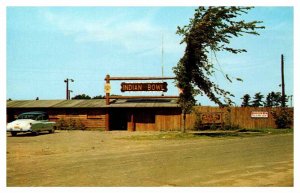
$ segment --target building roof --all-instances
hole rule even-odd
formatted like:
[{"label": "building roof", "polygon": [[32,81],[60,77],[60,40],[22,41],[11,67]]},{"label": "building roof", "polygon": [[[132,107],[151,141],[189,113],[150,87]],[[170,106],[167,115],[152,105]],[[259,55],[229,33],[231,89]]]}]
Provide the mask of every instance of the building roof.
[{"label": "building roof", "polygon": [[119,100],[112,101],[110,105],[108,106],[111,108],[170,108],[170,107],[174,108],[179,107],[179,104],[177,103],[177,99],[117,99]]},{"label": "building roof", "polygon": [[97,108],[105,106],[105,100],[103,99],[95,99],[91,100],[17,100],[7,101],[7,108]]},{"label": "building roof", "polygon": [[82,99],[80,100],[17,100],[7,101],[7,108],[153,108],[158,107],[156,108],[180,107],[177,103],[176,99],[110,99],[111,104],[106,106],[105,99]]}]

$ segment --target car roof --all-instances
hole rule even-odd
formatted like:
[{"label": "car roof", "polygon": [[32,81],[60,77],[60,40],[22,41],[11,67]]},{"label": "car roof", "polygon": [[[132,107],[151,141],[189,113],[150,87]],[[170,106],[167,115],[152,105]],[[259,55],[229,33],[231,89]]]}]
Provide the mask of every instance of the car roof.
[{"label": "car roof", "polygon": [[26,112],[19,115],[30,114],[48,114],[46,112],[40,111],[32,111],[30,112]]}]

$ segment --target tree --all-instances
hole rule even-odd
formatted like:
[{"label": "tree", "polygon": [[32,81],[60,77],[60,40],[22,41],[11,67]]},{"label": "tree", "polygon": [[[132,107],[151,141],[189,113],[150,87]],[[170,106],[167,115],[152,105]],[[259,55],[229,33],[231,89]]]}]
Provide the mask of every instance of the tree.
[{"label": "tree", "polygon": [[242,97],[244,98],[240,98],[243,99],[241,106],[242,107],[249,107],[250,105],[250,100],[251,98],[249,94],[246,94]]},{"label": "tree", "polygon": [[71,98],[74,99],[76,100],[77,99],[90,99],[92,98],[88,95],[82,94],[81,95],[77,95]]},{"label": "tree", "polygon": [[281,93],[280,92],[276,92],[276,93],[272,91],[272,92],[269,93],[266,98],[265,105],[267,107],[271,107],[275,106],[276,107],[280,106],[282,101],[281,97]]},{"label": "tree", "polygon": [[93,99],[104,99],[105,97],[106,96],[99,95],[98,96],[94,96]]},{"label": "tree", "polygon": [[255,107],[259,107],[264,105],[264,102],[261,100],[265,97],[259,92],[255,94],[252,102],[252,106]]},{"label": "tree", "polygon": [[[245,49],[232,48],[230,45],[230,38],[237,37],[247,34],[260,35],[255,31],[265,27],[257,25],[261,23],[261,21],[255,21],[247,22],[243,20],[238,20],[238,16],[245,14],[252,8],[250,7],[200,7],[195,10],[194,18],[190,19],[190,23],[183,27],[178,27],[177,33],[183,37],[182,43],[186,43],[186,47],[184,55],[173,69],[176,77],[175,81],[177,85],[182,91],[180,95],[179,103],[183,111],[184,117],[186,113],[190,112],[196,101],[194,97],[199,94],[203,95],[204,94],[212,101],[221,106],[225,106],[220,97],[222,97],[227,106],[233,104],[233,103],[230,97],[234,97],[234,95],[227,91],[221,88],[210,79],[214,75],[215,65],[214,63],[208,61],[208,55],[212,53],[214,54],[219,51],[226,51],[235,54],[246,52]],[[225,77],[228,81],[232,82],[231,78],[226,73]],[[240,81],[242,79],[236,78]]]}]

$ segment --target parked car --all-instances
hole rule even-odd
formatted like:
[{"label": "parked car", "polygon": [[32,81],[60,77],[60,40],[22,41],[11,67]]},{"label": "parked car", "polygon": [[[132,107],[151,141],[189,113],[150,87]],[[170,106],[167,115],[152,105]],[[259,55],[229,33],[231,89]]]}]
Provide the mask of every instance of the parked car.
[{"label": "parked car", "polygon": [[54,132],[56,127],[56,123],[55,122],[51,122],[49,121],[49,117],[47,113],[39,111],[34,111],[32,112],[28,112],[20,114],[15,121],[11,122],[7,124],[7,132],[10,132],[12,136],[16,136],[18,134],[16,133],[30,132],[36,135],[43,131],[49,131],[47,132],[52,133]]}]

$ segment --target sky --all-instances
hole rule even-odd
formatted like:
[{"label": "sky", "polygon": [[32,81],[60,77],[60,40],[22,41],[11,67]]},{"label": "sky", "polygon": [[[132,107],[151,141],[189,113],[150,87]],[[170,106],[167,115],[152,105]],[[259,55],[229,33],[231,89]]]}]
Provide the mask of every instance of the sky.
[{"label": "sky", "polygon": [[[34,100],[38,96],[40,100],[59,99],[65,99],[66,85],[64,81],[67,77],[75,80],[69,84],[71,92],[71,97],[80,94],[86,94],[92,97],[99,95],[104,95],[104,79],[106,74],[113,76],[161,76],[163,67],[165,76],[174,76],[173,68],[184,54],[185,44],[180,44],[182,37],[176,34],[177,26],[185,26],[193,16],[195,7],[132,7],[7,7],[6,46],[6,99],[19,100]],[[293,7],[256,7],[240,18],[248,21],[257,20],[262,21],[266,29],[258,30],[260,36],[246,35],[232,40],[230,45],[240,48],[245,48],[248,52],[237,55],[223,52],[208,56],[216,64],[216,68],[234,78],[242,78],[243,82],[235,81],[231,84],[224,78],[223,74],[217,71],[212,80],[235,95],[233,99],[239,107],[242,96],[249,93],[252,98],[256,92],[261,92],[265,97],[270,91],[281,92],[281,79],[280,62],[281,53],[285,58],[285,78],[286,92],[288,96],[294,94],[293,74],[294,69],[293,52],[294,41],[293,26]],[[150,93],[121,93],[120,88],[121,81],[111,82],[112,94],[133,95],[160,95],[161,93],[154,92]],[[164,95],[178,95],[178,90],[171,79],[168,83],[168,92]],[[196,101],[202,105],[216,105],[203,96],[198,96]]]}]

